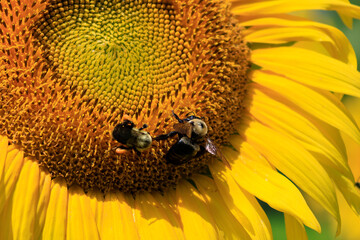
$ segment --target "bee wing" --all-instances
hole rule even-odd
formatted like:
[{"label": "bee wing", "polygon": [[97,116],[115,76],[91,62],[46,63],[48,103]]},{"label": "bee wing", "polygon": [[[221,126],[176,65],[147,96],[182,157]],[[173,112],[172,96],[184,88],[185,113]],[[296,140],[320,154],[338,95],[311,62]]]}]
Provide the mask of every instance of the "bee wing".
[{"label": "bee wing", "polygon": [[231,169],[231,165],[230,164],[225,157],[219,148],[208,138],[206,138],[205,148],[207,152],[211,153],[211,154],[216,156],[219,157],[222,162],[230,169]]},{"label": "bee wing", "polygon": [[182,123],[177,123],[173,125],[174,130],[179,133],[188,137],[189,138],[191,138],[192,127],[190,123],[188,122],[184,122]]}]

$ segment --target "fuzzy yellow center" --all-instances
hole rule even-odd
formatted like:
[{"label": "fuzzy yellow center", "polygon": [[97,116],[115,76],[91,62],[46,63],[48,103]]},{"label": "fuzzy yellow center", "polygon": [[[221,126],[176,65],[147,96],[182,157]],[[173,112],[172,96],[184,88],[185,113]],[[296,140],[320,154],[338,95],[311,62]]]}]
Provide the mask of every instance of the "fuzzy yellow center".
[{"label": "fuzzy yellow center", "polygon": [[204,169],[210,154],[206,153],[179,166],[166,162],[165,157],[168,151],[179,139],[175,136],[166,140],[154,141],[149,149],[137,154],[133,148],[119,154],[114,150],[121,144],[113,139],[111,134],[115,126],[129,116],[138,128],[145,124],[149,125],[145,130],[153,137],[173,131],[173,124],[177,122],[171,115],[172,110],[182,118],[190,112],[204,119],[209,128],[208,136],[220,146],[233,131],[233,124],[240,118],[246,93],[247,73],[249,66],[249,50],[243,40],[240,28],[230,13],[226,3],[211,0],[194,2],[180,1],[118,1],[71,0],[32,4],[31,8],[23,2],[9,3],[2,8],[21,9],[38,13],[21,21],[22,25],[10,26],[6,29],[9,39],[2,51],[7,56],[2,60],[6,66],[1,69],[1,86],[0,133],[9,137],[13,143],[20,145],[28,156],[33,157],[54,177],[64,177],[69,185],[78,184],[86,190],[97,188],[105,192],[114,189],[128,192],[162,190],[175,185],[182,178]]}]

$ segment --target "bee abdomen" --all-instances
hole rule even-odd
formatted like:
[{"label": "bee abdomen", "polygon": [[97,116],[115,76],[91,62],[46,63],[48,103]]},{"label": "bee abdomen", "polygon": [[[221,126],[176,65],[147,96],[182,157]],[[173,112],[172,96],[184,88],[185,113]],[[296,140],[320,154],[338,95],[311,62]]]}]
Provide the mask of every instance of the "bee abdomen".
[{"label": "bee abdomen", "polygon": [[201,147],[197,144],[192,143],[190,139],[187,137],[182,137],[180,140],[171,147],[166,155],[166,158],[167,162],[176,165],[180,165],[187,162],[188,161],[192,158],[199,152],[200,148]]}]

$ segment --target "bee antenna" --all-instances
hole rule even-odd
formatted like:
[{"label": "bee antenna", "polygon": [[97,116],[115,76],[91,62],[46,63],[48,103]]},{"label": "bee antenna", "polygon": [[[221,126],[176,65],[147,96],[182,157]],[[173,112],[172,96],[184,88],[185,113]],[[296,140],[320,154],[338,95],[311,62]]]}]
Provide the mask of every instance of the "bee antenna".
[{"label": "bee antenna", "polygon": [[172,115],[181,123],[184,121],[180,119],[177,114],[176,115],[172,109]]},{"label": "bee antenna", "polygon": [[205,120],[205,118],[204,117],[200,117],[196,116],[195,112],[192,111],[188,113],[187,112],[186,117],[189,119],[200,119]]},{"label": "bee antenna", "polygon": [[146,124],[142,124],[144,125],[140,128],[138,129],[141,130],[147,128],[149,126]]}]

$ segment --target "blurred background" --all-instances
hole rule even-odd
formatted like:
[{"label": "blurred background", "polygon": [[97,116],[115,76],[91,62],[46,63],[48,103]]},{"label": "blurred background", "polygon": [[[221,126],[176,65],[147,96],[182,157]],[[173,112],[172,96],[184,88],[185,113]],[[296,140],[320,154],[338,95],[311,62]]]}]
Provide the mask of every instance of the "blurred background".
[{"label": "blurred background", "polygon": [[[360,240],[360,217],[355,214],[346,204],[341,194],[338,194],[342,225],[342,232],[336,237],[336,229],[337,225],[333,219],[319,207],[316,203],[309,201],[309,204],[314,211],[322,227],[322,233],[320,234],[308,228],[306,228],[309,240]],[[358,69],[360,72],[360,20],[354,20],[352,29],[350,29],[345,26],[336,12],[322,11],[313,11],[305,15],[317,21],[337,27],[348,37],[356,53],[358,62]],[[286,240],[286,234],[283,214],[274,210],[264,203],[261,203],[268,214],[272,227],[274,240]],[[350,167],[351,167],[355,180],[359,180],[360,172],[360,145],[356,143],[351,139],[346,136],[343,136],[347,149]],[[360,127],[360,100],[349,96],[344,96],[342,101],[348,108],[354,117]],[[360,0],[350,1],[354,4],[360,6]],[[298,13],[302,15],[306,13]]]}]

